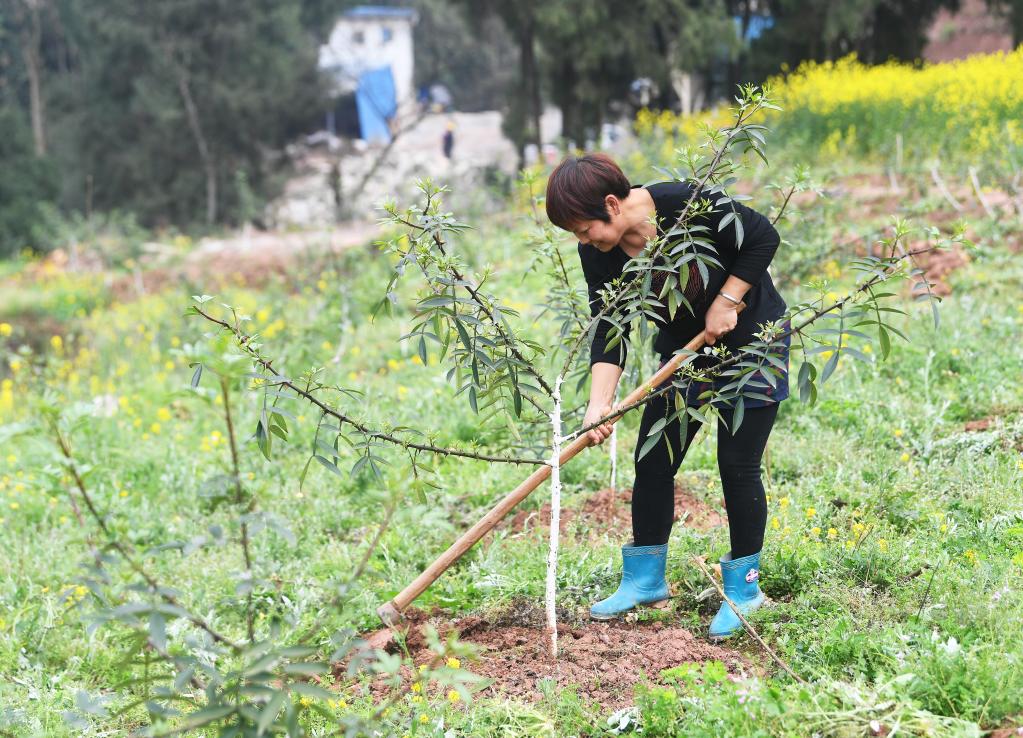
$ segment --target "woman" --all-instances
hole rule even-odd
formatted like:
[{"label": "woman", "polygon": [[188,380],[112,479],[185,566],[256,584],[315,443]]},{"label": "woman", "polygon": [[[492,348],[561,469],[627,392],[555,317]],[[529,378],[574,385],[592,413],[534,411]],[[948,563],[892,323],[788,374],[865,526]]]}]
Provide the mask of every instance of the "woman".
[{"label": "woman", "polygon": [[[671,182],[632,186],[614,161],[604,153],[567,158],[553,171],[547,187],[546,208],[550,222],[576,235],[593,316],[603,308],[599,292],[610,281],[620,276],[627,261],[643,253],[649,243],[674,225],[694,190],[689,183]],[[764,216],[734,201],[694,219],[690,224],[708,226],[699,236],[713,241],[714,249],[697,247],[718,260],[723,268],[710,267],[706,282],[693,261],[684,290],[693,312],[680,305],[671,320],[664,309],[654,348],[665,362],[703,329],[711,346],[719,341],[733,352],[752,342],[760,325],[780,319],[787,308],[766,271],[780,242],[776,230]],[[788,378],[783,375],[775,385],[763,381],[762,398],[745,398],[741,427],[732,435],[732,408],[721,406],[717,446],[718,462],[728,515],[731,551],[720,559],[725,593],[747,614],[766,600],[757,583],[767,514],[766,497],[760,476],[761,459],[778,411],[778,403],[788,396]],[[632,510],[633,542],[623,547],[623,576],[617,592],[591,607],[592,618],[607,620],[643,604],[662,604],[669,596],[665,575],[668,542],[674,513],[674,477],[701,423],[688,417],[685,429],[679,419],[668,424],[656,445],[640,460],[641,442],[637,444]],[[627,354],[625,341],[607,350],[608,321],[598,323],[590,349],[591,393],[583,425],[589,425],[609,414]],[[656,421],[674,412],[674,398],[670,392],[645,404],[638,437],[644,440]],[[710,625],[711,638],[726,638],[742,627],[738,617],[724,602]],[[745,236],[738,248],[734,224],[719,227],[725,214],[735,210]],[[588,431],[591,445],[602,443],[612,431],[609,423]],[[685,394],[688,406],[701,405],[699,395],[709,387],[690,384]],[[659,293],[665,275],[655,272],[654,293]],[[788,367],[787,349],[778,357]],[[740,314],[736,309],[741,301],[747,306]]]}]

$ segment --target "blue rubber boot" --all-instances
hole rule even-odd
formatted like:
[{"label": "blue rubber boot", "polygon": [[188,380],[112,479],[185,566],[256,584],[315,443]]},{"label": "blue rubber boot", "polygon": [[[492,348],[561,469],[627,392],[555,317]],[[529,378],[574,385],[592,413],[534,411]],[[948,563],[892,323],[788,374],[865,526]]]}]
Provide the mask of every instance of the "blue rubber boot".
[{"label": "blue rubber boot", "polygon": [[627,545],[622,547],[623,565],[623,573],[621,583],[616,592],[608,598],[593,605],[590,612],[592,618],[598,620],[610,620],[640,605],[660,606],[665,605],[670,596],[665,576],[667,553],[667,544],[648,546],[635,546]]},{"label": "blue rubber boot", "polygon": [[[760,561],[760,551],[733,561],[730,553],[720,559],[724,593],[738,608],[744,616],[754,611],[766,601],[766,597],[759,587]],[[712,639],[721,639],[729,637],[743,628],[741,621],[727,602],[722,602],[719,610],[710,624],[709,634]]]}]

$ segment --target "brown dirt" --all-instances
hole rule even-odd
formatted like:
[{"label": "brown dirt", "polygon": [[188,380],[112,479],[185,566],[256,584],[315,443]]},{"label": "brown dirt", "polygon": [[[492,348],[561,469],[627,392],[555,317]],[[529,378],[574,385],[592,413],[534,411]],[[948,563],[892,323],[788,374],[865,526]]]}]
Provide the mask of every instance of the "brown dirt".
[{"label": "brown dirt", "polygon": [[983,431],[988,429],[992,422],[992,418],[981,418],[983,419],[974,420],[966,422],[963,429],[968,432]]},{"label": "brown dirt", "polygon": [[[915,279],[918,283],[922,278],[932,285],[931,291],[940,297],[945,297],[952,293],[951,286],[946,279],[952,272],[966,265],[969,261],[969,256],[957,247],[951,249],[921,254],[915,257],[917,264],[925,270],[923,275]],[[906,247],[910,250],[915,250],[927,247],[927,242],[913,242]],[[923,289],[916,289],[913,294],[919,294]]]},{"label": "brown dirt", "polygon": [[[422,635],[422,624],[431,623],[443,637],[456,630],[460,641],[476,645],[479,649],[479,660],[463,663],[463,667],[486,678],[488,682],[480,696],[499,696],[534,702],[543,696],[537,684],[543,679],[555,679],[559,687],[577,685],[581,697],[599,702],[604,709],[615,709],[632,703],[634,686],[646,676],[655,681],[662,670],[688,663],[716,660],[723,662],[732,674],[757,672],[759,667],[739,651],[710,643],[685,629],[662,622],[632,623],[618,621],[607,623],[587,622],[577,625],[559,625],[559,657],[556,663],[550,659],[549,638],[542,625],[542,613],[532,607],[530,613],[517,612],[510,624],[495,623],[475,616],[444,622],[421,612],[411,613],[414,623],[408,632],[406,645],[415,664],[427,663],[436,655],[427,647]],[[381,697],[387,689],[379,679],[370,686],[371,693]],[[527,624],[514,624],[515,620],[534,621]]]},{"label": "brown dirt", "polygon": [[[562,533],[568,533],[570,524],[577,523],[575,530],[581,537],[598,535],[614,531],[628,530],[631,522],[631,488],[614,492],[608,487],[587,498],[581,508],[563,508],[560,515],[559,528]],[[705,531],[725,524],[724,511],[696,496],[677,483],[674,489],[675,501],[674,521],[685,520],[684,525],[700,531]],[[550,504],[546,503],[538,510],[519,510],[511,518],[500,525],[498,529],[509,529],[516,533],[548,530],[551,511]]]},{"label": "brown dirt", "polygon": [[989,738],[1018,738],[1023,735],[1023,722],[1021,722],[1016,725],[1009,724],[994,730],[989,734]]},{"label": "brown dirt", "polygon": [[208,292],[227,285],[241,285],[258,288],[274,281],[283,281],[289,269],[296,261],[319,258],[370,242],[379,235],[380,229],[376,224],[358,222],[341,225],[331,231],[235,233],[223,238],[204,239],[181,259],[178,254],[154,246],[151,254],[144,259],[139,275],[125,275],[115,280],[109,288],[117,300],[132,300],[141,293],[159,290],[169,283],[201,284]]}]

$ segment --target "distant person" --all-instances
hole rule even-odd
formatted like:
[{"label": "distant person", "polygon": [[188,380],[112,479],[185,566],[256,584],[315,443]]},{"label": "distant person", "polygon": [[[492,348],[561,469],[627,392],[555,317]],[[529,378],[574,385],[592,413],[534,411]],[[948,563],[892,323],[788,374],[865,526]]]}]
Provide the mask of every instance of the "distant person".
[{"label": "distant person", "polygon": [[449,121],[446,126],[442,139],[442,148],[445,158],[450,161],[452,159],[452,155],[454,143],[454,133],[455,125],[453,121]]}]

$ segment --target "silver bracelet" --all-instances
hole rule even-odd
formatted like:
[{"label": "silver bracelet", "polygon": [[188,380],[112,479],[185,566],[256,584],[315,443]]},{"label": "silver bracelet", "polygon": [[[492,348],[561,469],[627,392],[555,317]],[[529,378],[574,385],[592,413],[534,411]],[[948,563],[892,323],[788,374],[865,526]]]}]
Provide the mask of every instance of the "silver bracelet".
[{"label": "silver bracelet", "polygon": [[741,304],[741,301],[727,294],[722,291],[718,293],[721,297],[723,297],[730,302],[737,306]]}]

